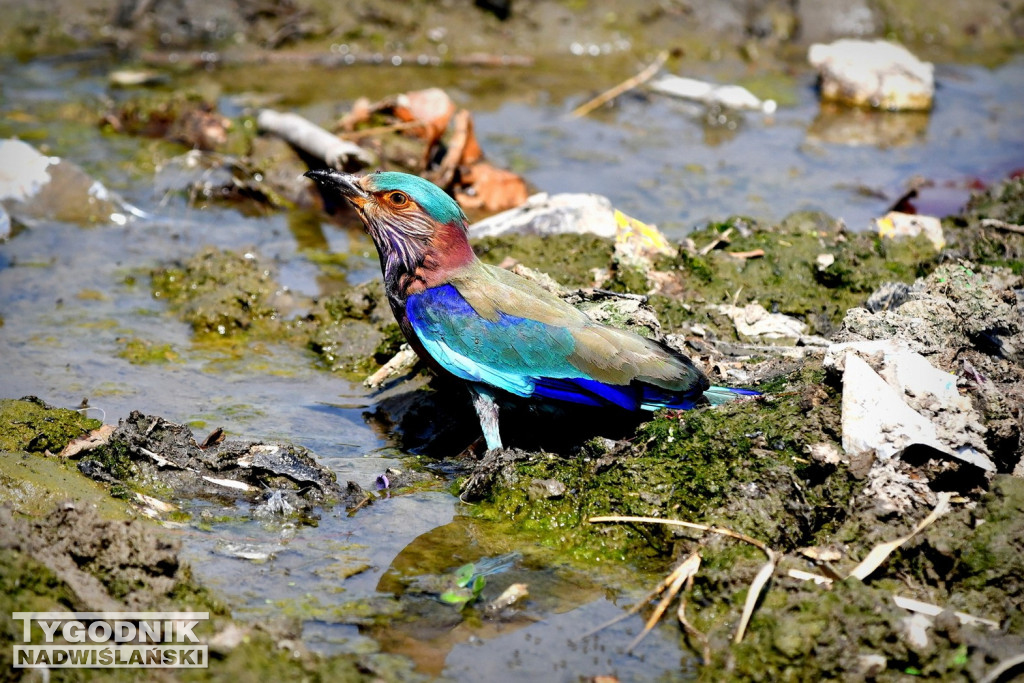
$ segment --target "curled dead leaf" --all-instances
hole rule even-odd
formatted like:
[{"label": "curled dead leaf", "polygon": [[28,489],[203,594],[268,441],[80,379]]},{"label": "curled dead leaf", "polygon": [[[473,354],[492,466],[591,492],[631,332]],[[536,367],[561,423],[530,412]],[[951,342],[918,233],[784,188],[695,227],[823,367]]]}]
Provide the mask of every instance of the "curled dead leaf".
[{"label": "curled dead leaf", "polygon": [[455,197],[463,207],[474,209],[482,209],[489,212],[497,212],[516,207],[525,202],[528,196],[528,191],[525,181],[515,173],[495,167],[486,162],[480,162],[467,169],[463,169],[461,177],[461,188],[456,190]]},{"label": "curled dead leaf", "polygon": [[74,457],[84,452],[90,451],[107,443],[116,426],[109,424],[105,424],[97,429],[90,432],[86,435],[70,442],[65,447],[58,455],[65,458]]}]

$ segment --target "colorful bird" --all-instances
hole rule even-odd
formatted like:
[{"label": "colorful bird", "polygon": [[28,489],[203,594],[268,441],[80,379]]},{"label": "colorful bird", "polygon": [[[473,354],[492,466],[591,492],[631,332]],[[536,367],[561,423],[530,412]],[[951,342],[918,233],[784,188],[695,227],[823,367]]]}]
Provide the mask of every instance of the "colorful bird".
[{"label": "colorful bird", "polygon": [[489,450],[503,447],[499,432],[497,398],[504,392],[523,397],[560,400],[596,406],[615,406],[632,411],[664,408],[689,409],[706,400],[715,405],[755,391],[711,386],[706,376],[686,356],[665,345],[621,329],[595,323],[583,312],[531,281],[478,260],[468,241],[468,221],[458,204],[436,185],[420,177],[396,172],[378,172],[361,177],[319,168],[306,173],[328,198],[344,198],[353,205],[375,243],[379,256],[388,300],[399,325],[413,349],[435,369],[467,381]]}]

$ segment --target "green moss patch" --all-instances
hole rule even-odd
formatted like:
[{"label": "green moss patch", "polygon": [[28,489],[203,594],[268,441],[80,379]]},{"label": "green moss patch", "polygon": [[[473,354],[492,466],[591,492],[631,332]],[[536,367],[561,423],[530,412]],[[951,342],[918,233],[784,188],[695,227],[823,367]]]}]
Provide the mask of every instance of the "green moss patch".
[{"label": "green moss patch", "polygon": [[269,270],[255,257],[208,247],[179,267],[162,268],[152,273],[154,297],[166,301],[200,335],[226,335],[252,328],[255,323],[273,327],[279,316],[272,300],[278,287]]},{"label": "green moss patch", "polygon": [[522,263],[532,269],[551,275],[561,284],[568,287],[591,287],[594,281],[593,269],[603,270],[609,268],[615,246],[611,240],[590,234],[557,234],[544,236],[511,234],[483,238],[474,242],[474,248],[478,256],[486,263],[497,265],[509,259]]},{"label": "green moss patch", "polygon": [[42,453],[47,452],[56,453],[62,450],[70,441],[95,429],[101,425],[100,421],[88,418],[78,411],[51,407],[36,397],[28,397],[23,399],[0,399],[0,451],[13,452],[21,451]]},{"label": "green moss patch", "polygon": [[[707,311],[707,305],[759,303],[768,310],[797,317],[808,324],[810,334],[827,335],[836,329],[849,308],[863,305],[871,293],[884,281],[910,282],[933,269],[938,256],[925,237],[892,241],[868,232],[850,233],[838,222],[825,214],[806,212],[791,215],[775,227],[736,218],[706,227],[690,235],[698,251],[693,253],[683,250],[677,258],[655,265],[675,275],[681,292],[674,296],[654,295],[651,302],[668,328],[674,330],[686,322],[709,324],[731,337],[731,322],[716,321]],[[717,240],[725,240],[706,254],[700,254],[701,248]],[[730,254],[748,254],[763,250],[763,256],[739,258]]]},{"label": "green moss patch", "polygon": [[[809,375],[795,380],[791,391],[766,400],[737,402],[715,409],[659,412],[651,421],[640,426],[632,440],[610,448],[603,440],[591,441],[580,457],[566,458],[545,454],[528,454],[507,464],[499,473],[488,501],[477,510],[482,516],[511,523],[518,531],[535,535],[541,543],[564,550],[578,560],[663,558],[675,548],[676,533],[663,528],[586,524],[588,517],[609,514],[664,517],[723,524],[765,540],[775,547],[792,548],[830,530],[840,521],[854,486],[806,458],[803,445],[838,439],[838,397],[836,391],[821,384],[820,371],[808,371]],[[537,483],[554,480],[568,488],[564,495],[539,496]],[[795,488],[802,498],[792,502]]]}]

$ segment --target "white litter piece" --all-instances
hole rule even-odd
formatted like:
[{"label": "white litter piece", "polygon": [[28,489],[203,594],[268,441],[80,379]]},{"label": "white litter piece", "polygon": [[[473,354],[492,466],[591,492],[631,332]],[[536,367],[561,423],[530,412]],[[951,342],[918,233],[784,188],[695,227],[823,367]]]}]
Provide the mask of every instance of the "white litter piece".
[{"label": "white litter piece", "polygon": [[[898,455],[911,445],[924,445],[990,472],[996,470],[982,438],[980,421],[969,400],[958,392],[954,375],[935,368],[926,358],[893,340],[835,344],[826,351],[825,367],[840,369],[843,374],[842,423],[844,450],[851,459],[873,453],[881,459],[888,459]],[[862,357],[881,357],[878,373]]]},{"label": "white litter piece", "polygon": [[742,86],[732,85],[722,85],[691,78],[667,74],[651,82],[648,87],[662,94],[700,102],[709,105],[717,105],[728,109],[761,111],[766,114],[770,114],[777,110],[777,103],[773,100],[762,100]]},{"label": "white litter piece", "polygon": [[808,57],[810,64],[819,71],[821,98],[857,106],[863,106],[889,110],[928,110],[932,106],[934,91],[934,68],[931,63],[921,61],[903,46],[884,40],[864,40],[842,39],[829,44],[815,44],[810,47]]},{"label": "white litter piece", "polygon": [[781,339],[800,339],[806,333],[807,325],[798,319],[782,314],[769,312],[761,304],[752,303],[745,306],[721,305],[715,307],[717,311],[729,317],[734,323],[737,333],[742,337],[776,340]]}]

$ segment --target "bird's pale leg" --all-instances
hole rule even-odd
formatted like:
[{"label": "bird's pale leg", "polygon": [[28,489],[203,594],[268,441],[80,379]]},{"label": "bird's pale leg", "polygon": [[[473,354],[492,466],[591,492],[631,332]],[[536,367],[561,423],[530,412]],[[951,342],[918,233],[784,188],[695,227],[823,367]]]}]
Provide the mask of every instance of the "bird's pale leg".
[{"label": "bird's pale leg", "polygon": [[494,393],[484,385],[472,383],[469,387],[474,407],[478,415],[488,450],[501,449],[502,444],[499,432],[499,409]]}]

